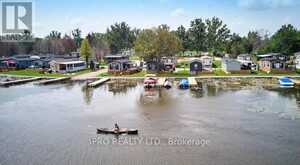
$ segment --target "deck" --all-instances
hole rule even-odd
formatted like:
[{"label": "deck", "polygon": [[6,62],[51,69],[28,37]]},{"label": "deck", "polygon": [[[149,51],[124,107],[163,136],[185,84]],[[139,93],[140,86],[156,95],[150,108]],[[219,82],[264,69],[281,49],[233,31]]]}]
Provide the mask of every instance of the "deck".
[{"label": "deck", "polygon": [[88,84],[88,87],[93,87],[91,88],[97,87],[111,80],[109,79],[111,78],[103,78],[97,81],[95,81],[93,82]]},{"label": "deck", "polygon": [[198,86],[198,82],[197,82],[195,77],[189,77],[188,79],[189,85],[190,87],[194,87]]},{"label": "deck", "polygon": [[64,77],[62,78],[50,79],[41,81],[36,83],[36,85],[46,85],[50,84],[57,83],[69,80],[72,78],[68,77]]},{"label": "deck", "polygon": [[23,84],[30,82],[41,80],[43,78],[37,77],[39,78],[32,78],[17,80],[5,82],[0,82],[0,86],[9,86]]}]

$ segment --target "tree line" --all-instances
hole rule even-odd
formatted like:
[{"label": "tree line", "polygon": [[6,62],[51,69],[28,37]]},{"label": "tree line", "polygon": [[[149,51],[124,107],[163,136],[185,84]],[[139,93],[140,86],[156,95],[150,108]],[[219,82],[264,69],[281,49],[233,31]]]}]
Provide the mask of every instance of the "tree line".
[{"label": "tree line", "polygon": [[126,22],[116,23],[110,26],[105,33],[90,33],[84,38],[80,29],[74,29],[70,35],[60,33],[57,31],[51,31],[45,38],[37,38],[27,33],[21,34],[31,36],[34,42],[4,42],[0,41],[0,56],[11,56],[15,54],[46,54],[50,53],[55,54],[69,54],[80,49],[83,40],[86,39],[91,49],[91,52],[97,59],[108,53],[116,54],[124,50],[129,50],[134,48],[137,54],[144,58],[154,58],[160,56],[171,56],[186,51],[209,52],[214,55],[229,53],[233,58],[242,53],[257,54],[261,54],[271,52],[278,52],[290,55],[296,52],[300,51],[300,30],[289,24],[283,26],[271,36],[267,31],[251,31],[245,36],[241,36],[237,33],[233,33],[223,21],[216,17],[208,19],[204,20],[200,18],[192,20],[189,27],[180,26],[175,30],[172,31],[167,25],[161,25],[157,27],[149,29],[138,29],[130,27]]}]

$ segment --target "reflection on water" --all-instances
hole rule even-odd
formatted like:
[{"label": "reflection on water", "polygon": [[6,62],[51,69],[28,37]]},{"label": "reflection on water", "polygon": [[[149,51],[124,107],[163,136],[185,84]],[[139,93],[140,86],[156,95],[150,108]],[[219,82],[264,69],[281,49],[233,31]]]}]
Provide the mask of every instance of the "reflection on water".
[{"label": "reflection on water", "polygon": [[[300,89],[282,89],[272,80],[267,83],[257,80],[251,82],[237,81],[230,81],[226,82],[205,80],[201,81],[199,89],[187,90],[180,90],[174,86],[171,90],[161,89],[144,90],[142,82],[132,80],[128,81],[116,80],[96,88],[87,88],[86,82],[79,82],[41,86],[36,86],[32,83],[8,88],[0,88],[0,164],[60,164],[108,164],[134,164],[130,161],[140,162],[136,164],[153,164],[153,157],[161,164],[194,164],[198,165],[201,160],[204,164],[255,164],[259,165],[272,164],[295,164],[300,161],[299,154],[300,138]],[[96,128],[111,128],[117,121],[121,127],[138,128],[142,137],[157,137],[161,139],[167,139],[171,137],[205,138],[211,140],[211,145],[206,148],[188,147],[184,146],[170,147],[159,146],[155,147],[143,146],[120,147],[116,146],[93,146],[88,143],[89,138],[96,136]]]},{"label": "reflection on water", "polygon": [[114,95],[121,94],[126,94],[128,91],[129,90],[136,87],[137,85],[137,81],[135,80],[114,80],[108,83],[108,90],[114,94]]}]

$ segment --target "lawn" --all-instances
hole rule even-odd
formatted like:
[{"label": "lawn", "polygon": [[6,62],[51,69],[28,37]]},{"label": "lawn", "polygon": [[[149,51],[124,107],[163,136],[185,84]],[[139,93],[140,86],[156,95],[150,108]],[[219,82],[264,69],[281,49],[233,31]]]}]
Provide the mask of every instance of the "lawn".
[{"label": "lawn", "polygon": [[38,77],[51,77],[55,78],[64,77],[70,77],[79,75],[87,73],[88,73],[91,71],[88,69],[77,72],[65,74],[57,73],[51,73],[51,74],[46,72],[42,72],[38,70],[30,69],[25,69],[23,70],[18,70],[5,72],[1,72],[0,74],[15,76],[21,76]]}]

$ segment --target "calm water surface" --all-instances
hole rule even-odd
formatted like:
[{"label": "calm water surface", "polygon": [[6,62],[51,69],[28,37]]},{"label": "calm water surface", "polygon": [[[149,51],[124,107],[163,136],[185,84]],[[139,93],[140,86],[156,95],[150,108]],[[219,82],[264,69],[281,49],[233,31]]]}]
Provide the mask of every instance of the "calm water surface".
[{"label": "calm water surface", "polygon": [[[221,85],[216,86],[211,83],[203,83],[203,90],[195,91],[174,89],[145,91],[140,83],[134,81],[129,83],[117,83],[107,84],[96,89],[87,89],[84,83],[74,83],[45,86],[37,86],[30,84],[0,89],[0,165],[37,164],[47,164],[51,165],[64,164],[80,165],[85,164],[168,164],[172,165],[193,164],[197,165],[202,164],[251,164],[255,165],[278,164],[293,165],[300,161],[300,89],[283,89],[276,87],[270,87],[242,85]],[[96,128],[111,128],[116,121],[121,127],[138,128],[140,132],[138,137],[145,138],[155,137],[160,139],[162,144],[157,146],[143,144],[131,145],[113,145],[91,144],[90,140],[95,137],[109,139],[117,138],[113,136],[96,135]],[[205,146],[164,146],[168,138],[183,137],[189,139],[205,139],[210,142]]]}]

